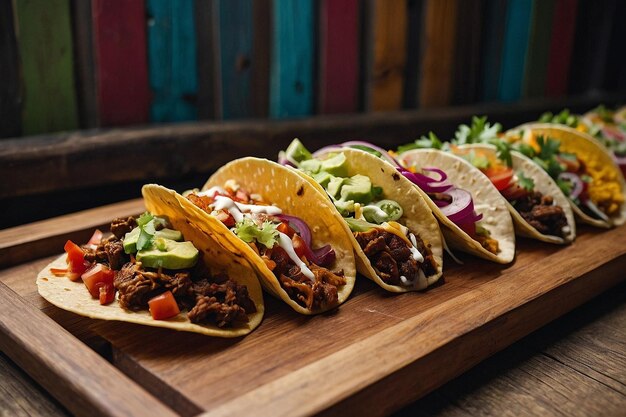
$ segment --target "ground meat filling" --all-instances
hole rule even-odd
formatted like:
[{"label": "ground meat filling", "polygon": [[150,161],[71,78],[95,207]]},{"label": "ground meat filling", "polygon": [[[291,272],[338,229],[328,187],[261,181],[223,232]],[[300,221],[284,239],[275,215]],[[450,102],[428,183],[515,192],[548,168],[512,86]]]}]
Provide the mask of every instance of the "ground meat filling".
[{"label": "ground meat filling", "polygon": [[543,234],[557,236],[563,238],[565,233],[563,229],[568,224],[562,207],[555,205],[552,197],[535,191],[522,198],[515,200],[514,205],[516,209],[527,222],[538,231]]},{"label": "ground meat filling", "polygon": [[180,307],[186,308],[188,312],[187,316],[191,322],[202,324],[215,324],[219,327],[230,327],[249,322],[247,315],[256,312],[256,307],[249,295],[247,287],[234,282],[224,275],[218,275],[211,277],[208,270],[199,263],[193,270],[170,270],[145,268],[124,252],[122,237],[138,225],[133,217],[123,219],[116,219],[110,224],[113,235],[103,239],[96,248],[85,244],[82,248],[85,252],[85,260],[91,264],[100,263],[107,264],[115,271],[114,282],[120,306],[126,309],[135,311],[148,309],[148,300],[166,291],[171,291]]},{"label": "ground meat filling", "polygon": [[420,269],[427,277],[435,274],[437,270],[437,264],[430,249],[426,246],[421,238],[416,236],[416,248],[424,258],[424,262],[420,263],[413,258],[409,245],[403,238],[379,228],[373,228],[365,232],[354,232],[354,236],[376,272],[385,283],[392,285],[404,286],[400,276],[405,277],[408,281],[413,282],[418,278]]},{"label": "ground meat filling", "polygon": [[262,259],[268,260],[274,263],[273,273],[277,276],[282,287],[287,293],[291,299],[295,301],[300,305],[313,311],[315,310],[331,308],[339,304],[338,299],[338,287],[347,283],[343,275],[343,271],[336,272],[332,272],[325,268],[311,263],[306,264],[314,275],[315,281],[313,281],[303,274],[298,266],[294,265],[284,249],[279,246],[273,248],[269,249],[262,247],[261,252]]}]

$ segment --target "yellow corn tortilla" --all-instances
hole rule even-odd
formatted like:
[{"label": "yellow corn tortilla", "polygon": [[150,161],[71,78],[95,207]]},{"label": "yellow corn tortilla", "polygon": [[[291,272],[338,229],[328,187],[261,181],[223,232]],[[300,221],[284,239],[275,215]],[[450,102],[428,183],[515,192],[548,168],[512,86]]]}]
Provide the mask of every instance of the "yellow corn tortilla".
[{"label": "yellow corn tortilla", "polygon": [[[612,158],[609,150],[592,136],[588,134],[566,126],[556,124],[544,123],[531,123],[519,126],[507,132],[506,138],[518,137],[518,132],[523,131],[530,131],[534,135],[540,135],[553,138],[560,141],[560,150],[568,153],[592,155],[597,158],[600,164],[609,168],[614,175],[614,180],[618,182],[623,196],[626,196],[626,182],[620,169]],[[620,209],[616,215],[609,216],[610,222],[605,221],[593,218],[585,213],[572,201],[569,202],[576,217],[584,223],[597,227],[604,228],[608,228],[621,225],[626,222],[626,203],[622,203]]]},{"label": "yellow corn tortilla", "polygon": [[441,169],[448,175],[448,179],[455,187],[464,189],[472,194],[475,211],[483,216],[479,224],[483,225],[490,233],[492,238],[498,240],[500,253],[494,254],[488,251],[478,242],[446,217],[435,203],[419,187],[413,186],[424,198],[439,221],[443,225],[442,231],[446,241],[453,247],[491,261],[503,264],[511,263],[515,255],[515,236],[513,222],[507,206],[507,202],[484,174],[464,159],[450,153],[432,149],[415,149],[402,153],[397,160],[405,167],[414,167],[418,169],[425,167],[433,167]]},{"label": "yellow corn tortilla", "polygon": [[[411,182],[398,173],[392,165],[369,153],[361,150],[345,148],[332,153],[342,152],[346,157],[347,175],[352,176],[359,174],[369,177],[373,185],[381,187],[383,191],[383,197],[397,202],[403,208],[403,215],[397,222],[405,226],[424,241],[424,245],[429,245],[438,266],[436,274],[418,280],[417,285],[410,287],[391,285],[384,282],[378,275],[353,235],[347,223],[342,221],[346,235],[348,236],[357,255],[357,268],[359,272],[386,290],[392,292],[404,292],[422,290],[433,284],[442,276],[443,266],[443,243],[440,229],[437,222],[430,209],[420,194],[416,192]],[[305,173],[298,171],[300,175],[308,180],[327,201],[331,201],[323,187]],[[333,209],[343,221],[343,219],[333,204]]]},{"label": "yellow corn tortilla", "polygon": [[[574,217],[569,201],[553,179],[545,171],[526,156],[516,151],[511,151],[512,164],[512,168],[515,172],[520,171],[529,178],[533,180],[535,185],[535,190],[540,192],[544,195],[552,196],[556,205],[562,207],[570,229],[570,233],[563,238],[557,236],[547,235],[541,233],[527,222],[513,206],[505,199],[508,208],[514,221],[515,231],[518,235],[532,238],[549,243],[562,244],[570,243],[575,239],[576,233]],[[476,149],[487,154],[491,155],[492,158],[497,159],[496,149],[495,146],[487,144],[468,144],[457,147],[460,149]]]},{"label": "yellow corn tortilla", "polygon": [[[205,190],[214,186],[223,186],[229,180],[234,180],[244,189],[251,193],[260,195],[263,202],[281,207],[282,213],[299,217],[310,226],[312,237],[312,248],[318,248],[330,244],[336,255],[336,262],[327,269],[334,271],[343,271],[346,284],[338,288],[338,303],[343,303],[349,296],[354,286],[356,274],[355,262],[350,241],[344,232],[343,220],[335,211],[331,203],[320,197],[319,193],[305,180],[292,170],[265,159],[247,157],[230,162],[218,170],[206,183],[203,188]],[[259,275],[263,286],[267,291],[284,301],[300,314],[317,314],[329,309],[322,309],[313,311],[300,305],[289,297],[274,274],[267,266],[263,260],[248,244],[241,240],[220,221],[197,207],[183,196],[176,196],[191,222],[198,224],[215,236],[225,248],[246,258]]]},{"label": "yellow corn tortilla", "polygon": [[237,327],[229,328],[220,328],[215,325],[190,323],[185,311],[174,317],[166,320],[154,320],[148,310],[130,311],[122,308],[117,299],[108,305],[100,305],[98,299],[93,299],[82,281],[72,282],[68,278],[55,276],[50,272],[50,268],[67,268],[66,255],[61,256],[48,265],[38,274],[36,283],[41,296],[58,307],[77,314],[95,319],[112,320],[198,333],[211,336],[230,338],[248,334],[260,324],[264,313],[264,306],[261,287],[254,271],[245,258],[229,252],[221,247],[213,236],[201,228],[202,223],[194,224],[187,221],[184,210],[179,204],[172,191],[156,185],[145,185],[142,190],[147,210],[156,215],[168,218],[173,228],[182,232],[185,240],[191,241],[200,252],[204,263],[211,268],[212,273],[226,272],[230,279],[247,286],[250,297],[255,304],[257,311],[248,315],[249,322]]}]

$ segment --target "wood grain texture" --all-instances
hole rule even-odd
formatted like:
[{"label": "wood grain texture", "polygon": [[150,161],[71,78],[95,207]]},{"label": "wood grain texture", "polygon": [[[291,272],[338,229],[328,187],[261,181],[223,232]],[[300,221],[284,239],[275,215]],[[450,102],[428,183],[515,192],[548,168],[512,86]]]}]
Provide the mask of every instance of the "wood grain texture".
[{"label": "wood grain texture", "polygon": [[270,118],[289,118],[310,115],[313,110],[313,79],[314,35],[314,17],[312,0],[272,0],[272,26],[270,80]]},{"label": "wood grain texture", "polygon": [[221,117],[227,120],[253,117],[253,109],[251,85],[252,81],[252,54],[254,21],[253,20],[253,0],[221,0],[216,3],[219,10],[219,18],[216,22],[219,28],[219,56],[220,102]]},{"label": "wood grain texture", "polygon": [[530,335],[430,394],[397,413],[395,417],[414,416],[468,416],[477,415],[512,416],[559,416],[620,415],[626,403],[625,384],[626,357],[622,354],[626,349],[626,334],[623,329],[626,322],[626,282],[607,291],[599,297]]},{"label": "wood grain texture", "polygon": [[528,97],[538,97],[545,95],[545,89],[550,49],[550,44],[553,30],[552,26],[556,4],[556,0],[544,0],[542,1],[534,0],[532,9],[531,24],[528,48],[525,64],[523,84],[523,96]]},{"label": "wood grain texture", "polygon": [[[259,415],[299,415],[328,411],[332,413],[385,414],[428,392],[516,340],[623,279],[618,272],[623,264],[626,245],[619,229],[604,234],[587,232],[571,247],[560,249],[525,241],[521,246],[514,266],[505,268],[465,257],[465,266],[445,265],[445,284],[426,293],[409,296],[392,297],[377,290],[369,282],[359,281],[351,299],[334,314],[307,319],[291,313],[271,299],[267,300],[267,313],[263,325],[251,335],[238,342],[204,340],[192,335],[181,335],[176,346],[169,347],[160,346],[158,351],[146,348],[167,335],[148,329],[124,326],[125,330],[106,328],[97,331],[113,345],[115,362],[126,372],[137,376],[154,394],[178,404],[189,402],[208,410],[208,415],[254,414]],[[222,384],[208,388],[200,377],[208,371]],[[194,367],[194,373],[173,370],[169,363],[173,357],[177,358],[179,370]],[[217,365],[237,360],[237,373]],[[378,358],[376,367],[361,358]],[[562,261],[567,269],[557,267]],[[445,369],[437,365],[446,361]]]},{"label": "wood grain texture", "polygon": [[357,111],[358,105],[359,61],[359,34],[360,30],[359,19],[360,15],[359,4],[357,0],[324,0],[319,3],[318,64],[319,68],[317,105],[319,114],[346,113],[353,113]]},{"label": "wood grain texture", "polygon": [[[63,329],[43,313],[32,308],[4,284],[0,282],[0,330],[0,348],[10,357],[66,406],[72,413],[82,416],[155,416],[175,416],[176,414],[146,392]],[[62,347],[62,351],[54,351],[51,346]]]},{"label": "wood grain texture", "polygon": [[144,0],[128,2],[121,0],[93,0],[92,10],[94,23],[93,27],[94,47],[96,55],[98,107],[101,126],[113,126],[146,123],[149,117],[150,97],[147,68],[146,25]]},{"label": "wood grain texture", "polygon": [[60,417],[68,415],[66,410],[56,401],[50,398],[35,384],[33,380],[14,364],[4,353],[0,353],[0,409],[3,415],[17,417],[32,417],[39,416]]},{"label": "wood grain texture", "polygon": [[567,93],[571,59],[574,45],[574,41],[578,4],[578,0],[556,0],[555,9],[553,18],[549,57],[547,66],[546,85],[546,94],[553,97],[563,96]]},{"label": "wood grain texture", "polygon": [[583,112],[602,103],[610,106],[624,100],[624,95],[603,94],[597,97],[580,96],[576,98],[529,101],[505,105],[494,103],[481,105],[402,112],[362,114],[338,117],[334,116],[315,117],[296,121],[257,121],[210,123],[186,123],[138,128],[101,130],[28,138],[4,140],[0,152],[0,199],[61,190],[73,190],[100,185],[126,183],[133,181],[181,178],[192,175],[207,176],[228,161],[238,157],[253,155],[275,159],[279,150],[286,148],[296,134],[314,149],[350,138],[363,138],[387,147],[394,147],[415,137],[416,132],[436,131],[443,137],[451,137],[459,124],[466,123],[474,114],[487,114],[507,127],[513,127],[529,120],[534,120],[544,111],[556,111],[566,106],[575,112]]},{"label": "wood grain texture", "polygon": [[81,128],[92,128],[99,125],[99,118],[96,81],[97,73],[97,69],[95,64],[93,30],[92,5],[92,1],[75,1],[71,3],[72,11],[72,22],[74,34],[74,50],[76,73],[76,85],[78,105],[78,110]]},{"label": "wood grain texture", "polygon": [[139,214],[145,209],[142,198],[122,203],[101,207],[48,220],[41,221],[22,226],[0,230],[0,269],[56,253],[68,239],[78,242],[87,241],[95,229],[100,227],[102,231],[107,231],[111,221],[114,217],[125,217]]},{"label": "wood grain texture", "polygon": [[78,127],[78,120],[74,74],[73,46],[71,28],[69,0],[16,0],[17,29],[22,71],[24,93],[22,113],[22,133],[28,135],[74,129]]},{"label": "wood grain texture", "polygon": [[[621,227],[604,233],[583,228],[575,243],[564,248],[523,240],[519,242],[517,259],[511,267],[505,267],[461,255],[465,265],[445,264],[445,283],[426,292],[391,296],[366,280],[358,281],[354,294],[338,311],[315,317],[299,316],[274,299],[267,299],[267,315],[261,327],[246,338],[235,340],[216,340],[193,334],[175,334],[164,330],[111,322],[92,322],[88,327],[113,345],[113,364],[182,415],[194,415],[200,410],[207,410],[208,415],[301,415],[314,413],[379,415],[391,412],[463,372],[485,358],[624,279],[620,272],[626,260],[626,235]],[[23,295],[36,307],[46,309],[46,303],[36,294],[32,280],[23,278],[34,275],[46,263],[45,259],[2,271],[0,280]],[[46,314],[58,314],[55,320],[66,321],[59,309],[47,306]],[[374,366],[362,358],[377,358]]]},{"label": "wood grain texture", "polygon": [[529,38],[530,28],[530,20],[532,13],[533,0],[508,0],[504,37],[502,49],[502,62],[499,77],[498,98],[502,101],[514,101],[520,99],[522,92],[523,74]]},{"label": "wood grain texture", "polygon": [[197,53],[198,95],[197,99],[198,119],[203,120],[216,118],[217,111],[215,107],[217,99],[217,95],[216,91],[217,87],[216,64],[218,55],[217,50],[217,28],[214,24],[215,14],[215,0],[194,0],[196,36]]},{"label": "wood grain texture", "polygon": [[11,137],[18,137],[21,133],[21,89],[20,68],[13,9],[13,3],[8,1],[0,2],[0,78],[2,81],[0,84],[0,115],[0,138]]},{"label": "wood grain texture", "polygon": [[366,111],[385,111],[398,110],[402,107],[403,99],[407,53],[407,0],[367,0],[366,5],[366,27],[365,48],[367,48],[365,57],[366,67],[364,93],[364,106]]},{"label": "wood grain texture", "polygon": [[422,46],[422,64],[420,72],[419,101],[419,107],[440,107],[451,104],[454,84],[454,56],[457,26],[457,20],[458,0],[430,0],[425,4],[424,19],[424,28]]},{"label": "wood grain texture", "polygon": [[149,81],[152,94],[152,99],[150,111],[150,121],[158,122],[196,120],[197,116],[196,102],[198,85],[197,81],[196,44],[196,34],[194,12],[194,0],[180,0],[174,3],[166,0],[147,0],[146,5],[148,17],[147,42],[148,51]]}]

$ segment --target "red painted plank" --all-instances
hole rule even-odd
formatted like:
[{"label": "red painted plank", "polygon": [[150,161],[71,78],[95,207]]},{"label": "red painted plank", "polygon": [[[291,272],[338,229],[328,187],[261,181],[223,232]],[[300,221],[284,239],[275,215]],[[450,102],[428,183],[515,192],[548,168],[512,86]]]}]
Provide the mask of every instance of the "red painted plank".
[{"label": "red painted plank", "polygon": [[105,126],[144,123],[148,121],[150,98],[147,67],[146,32],[144,0],[129,1],[119,0],[93,0],[94,40],[96,55],[98,100],[101,124]]},{"label": "red painted plank", "polygon": [[548,96],[564,96],[567,92],[570,65],[573,47],[576,22],[577,6],[577,0],[557,0],[553,17],[552,29],[552,33],[546,80],[546,92]]},{"label": "red painted plank", "polygon": [[357,112],[358,96],[359,64],[359,2],[355,0],[322,0],[320,4],[320,27],[319,38],[320,44],[319,112],[324,114],[333,113]]}]

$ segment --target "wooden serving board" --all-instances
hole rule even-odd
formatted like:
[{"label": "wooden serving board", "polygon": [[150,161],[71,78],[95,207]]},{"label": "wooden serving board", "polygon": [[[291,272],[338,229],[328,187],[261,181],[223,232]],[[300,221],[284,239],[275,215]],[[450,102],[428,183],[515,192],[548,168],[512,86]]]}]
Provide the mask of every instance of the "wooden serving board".
[{"label": "wooden serving board", "polygon": [[[388,294],[361,276],[350,299],[336,311],[313,317],[304,317],[266,295],[266,315],[260,327],[247,337],[227,340],[121,323],[89,320],[53,307],[36,293],[35,279],[37,272],[62,251],[57,241],[82,229],[87,236],[93,226],[141,208],[139,200],[88,211],[42,223],[50,233],[28,226],[0,231],[0,258],[5,269],[0,270],[0,348],[77,415],[180,415],[184,416],[263,415],[282,416],[321,414],[385,415],[429,392],[517,340],[623,280],[622,270],[626,265],[626,226],[607,231],[582,227],[575,243],[564,248],[520,238],[515,262],[507,267],[462,255],[463,266],[445,258],[443,283],[425,292],[398,295]],[[36,259],[26,257],[31,247]],[[6,259],[18,259],[18,265]]]}]

